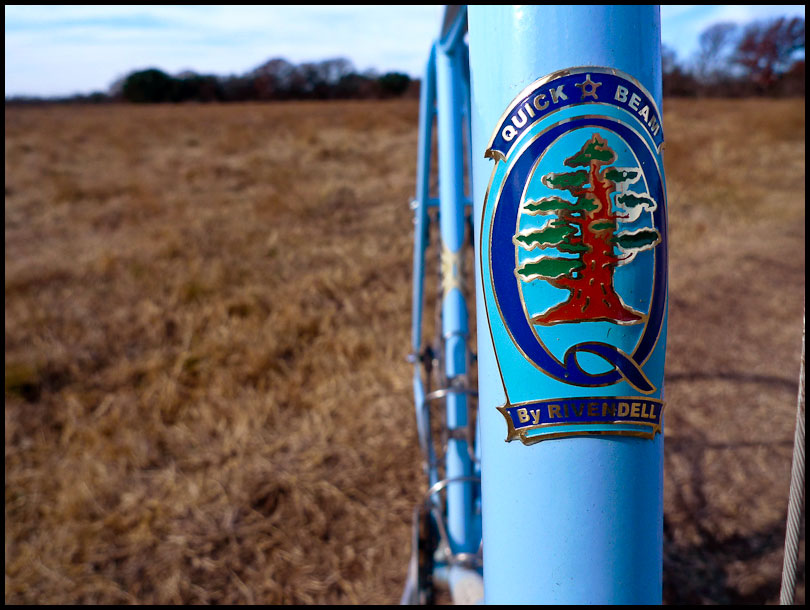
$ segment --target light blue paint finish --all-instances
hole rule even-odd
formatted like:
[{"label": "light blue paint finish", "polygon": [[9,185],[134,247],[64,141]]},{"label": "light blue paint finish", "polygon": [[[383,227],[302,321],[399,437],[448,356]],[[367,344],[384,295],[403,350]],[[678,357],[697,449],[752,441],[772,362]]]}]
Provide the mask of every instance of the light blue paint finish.
[{"label": "light blue paint finish", "polygon": [[[480,542],[480,529],[476,526],[473,517],[473,508],[474,498],[472,481],[454,481],[447,486],[447,500],[448,506],[447,525],[451,548],[454,553],[463,552],[475,552]],[[451,439],[447,442],[446,469],[448,478],[472,476],[472,463],[469,456],[467,440]],[[466,395],[448,395],[447,402],[447,429],[466,426],[467,422]]]},{"label": "light blue paint finish", "polygon": [[[553,428],[553,433],[566,433],[581,434],[589,432],[594,432],[602,430],[604,426],[581,424],[575,425],[560,425]],[[650,427],[642,425],[627,424],[614,426],[616,430],[649,433]],[[549,432],[547,431],[532,430],[527,433],[527,437],[534,437],[543,436],[544,432]]]},{"label": "light blue paint finish", "polygon": [[[444,43],[437,46],[435,62],[436,70],[437,126],[439,140],[438,152],[439,166],[440,232],[443,250],[455,253],[460,251],[464,242],[464,201],[464,146],[463,129],[467,98],[462,61],[466,61],[466,54],[459,48],[462,41],[457,23]],[[446,375],[450,382],[467,373],[466,343],[468,334],[468,315],[462,292],[457,288],[453,288],[445,294],[442,305],[442,330],[445,341]],[[448,511],[447,518],[448,532],[453,552],[471,552],[476,551],[480,541],[480,530],[472,517],[474,496],[472,482],[451,482],[447,488]],[[460,438],[449,438],[447,445],[445,476],[449,479],[471,476],[473,464],[469,454],[467,441]],[[463,393],[452,393],[446,399],[447,425],[450,432],[467,426],[467,395]],[[461,281],[463,272],[458,261],[453,272],[447,267],[444,273],[452,273]]]},{"label": "light blue paint finish", "polygon": [[463,294],[459,288],[454,287],[443,298],[442,333],[445,338],[446,359],[445,372],[448,377],[453,377],[467,372],[467,358],[468,314]]},{"label": "light blue paint finish", "polygon": [[660,108],[662,96],[660,49],[660,15],[658,5],[537,5],[531,6],[470,6],[468,12],[473,88],[479,78],[497,79],[501,86],[500,90],[484,97],[476,96],[474,112],[479,115],[483,105],[494,113],[490,115],[486,140],[490,136],[497,120],[518,92],[536,79],[561,69],[577,66],[610,66],[635,76],[651,94]]},{"label": "light blue paint finish", "polygon": [[[444,297],[442,323],[445,340],[445,374],[449,380],[467,373],[467,349],[468,319],[466,306],[461,290],[454,288]],[[447,489],[448,499],[448,531],[454,552],[475,552],[480,541],[480,529],[474,527],[474,520],[471,519],[473,502],[473,486],[471,482],[450,483]],[[450,439],[447,446],[446,467],[447,477],[466,477],[473,474],[473,465],[468,452],[468,441],[461,439]],[[463,393],[452,393],[446,399],[447,430],[461,429],[468,425],[467,395]]]},{"label": "light blue paint finish", "polygon": [[[481,433],[485,596],[487,603],[661,603],[663,514],[663,436],[658,434],[654,440],[610,436],[552,439],[526,447],[517,441],[505,444],[506,429],[504,418],[494,407],[504,404],[504,390],[493,351],[492,340],[510,340],[490,331],[481,289],[481,270],[477,268],[479,383]],[[565,68],[594,65],[617,68],[641,82],[661,108],[660,25],[659,8],[650,6],[469,6],[469,33],[472,91],[473,189],[475,228],[479,231],[485,194],[494,163],[483,155],[496,124],[516,95],[538,78]],[[663,339],[647,363],[663,368]],[[548,398],[561,396],[563,384],[548,382]],[[522,366],[517,361],[500,363],[505,367]]]},{"label": "light blue paint finish", "polygon": [[435,485],[438,481],[438,474],[436,469],[428,465],[435,463],[436,458],[432,440],[432,433],[430,428],[429,405],[425,400],[425,391],[420,372],[418,368],[415,369],[413,379],[413,384],[416,422],[418,438],[421,446],[425,448],[427,452],[427,459],[426,474],[428,478],[428,487]]},{"label": "light blue paint finish", "polygon": [[420,108],[417,159],[417,172],[415,222],[415,230],[413,270],[414,285],[412,297],[412,351],[417,355],[421,348],[422,316],[422,307],[424,296],[424,270],[429,218],[427,212],[429,197],[431,158],[435,97],[435,48],[431,47],[420,91]]},{"label": "light blue paint finish", "polygon": [[447,5],[445,9],[445,13],[442,25],[438,39],[438,46],[443,51],[449,51],[459,47],[463,42],[463,37],[466,32],[466,19],[467,5]]},{"label": "light blue paint finish", "polygon": [[460,248],[464,238],[464,171],[463,118],[462,111],[464,99],[461,62],[464,56],[458,49],[452,48],[447,51],[437,52],[436,63],[438,128],[439,176],[439,197],[443,207],[440,217],[440,225],[443,244],[453,252],[457,252]]},{"label": "light blue paint finish", "polygon": [[[628,438],[575,438],[547,440],[530,447],[531,458],[526,457],[526,447],[516,443],[505,444],[499,439],[505,450],[495,457],[488,443],[484,448],[483,501],[484,570],[486,603],[603,604],[661,603],[661,560],[663,503],[661,486],[662,474],[661,461],[654,456],[662,450],[661,436],[654,441]],[[498,482],[489,466],[496,458],[504,469]],[[639,451],[646,444],[651,451]]]}]

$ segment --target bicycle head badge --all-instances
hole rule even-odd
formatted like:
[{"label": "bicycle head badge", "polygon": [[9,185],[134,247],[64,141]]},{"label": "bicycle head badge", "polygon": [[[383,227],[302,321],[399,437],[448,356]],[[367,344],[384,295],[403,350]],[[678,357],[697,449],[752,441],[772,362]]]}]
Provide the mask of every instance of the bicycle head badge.
[{"label": "bicycle head badge", "polygon": [[491,335],[507,402],[499,408],[507,423],[507,441],[518,439],[527,444],[558,437],[608,434],[652,438],[661,431],[664,345],[666,336],[667,284],[666,204],[662,155],[663,135],[661,115],[651,95],[633,78],[614,69],[580,66],[541,77],[516,96],[499,121],[485,153],[495,161],[481,220],[481,276]]}]

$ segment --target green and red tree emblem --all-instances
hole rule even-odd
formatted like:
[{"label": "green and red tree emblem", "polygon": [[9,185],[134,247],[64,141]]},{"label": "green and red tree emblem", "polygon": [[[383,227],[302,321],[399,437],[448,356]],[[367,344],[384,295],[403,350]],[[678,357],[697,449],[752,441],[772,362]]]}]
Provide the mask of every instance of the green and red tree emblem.
[{"label": "green and red tree emblem", "polygon": [[634,324],[643,320],[643,314],[630,308],[621,300],[614,287],[614,272],[618,266],[631,262],[638,252],[652,248],[661,240],[660,233],[654,228],[619,231],[618,224],[635,222],[643,211],[654,211],[657,203],[647,194],[628,190],[629,185],[636,183],[642,175],[641,168],[611,167],[618,155],[599,134],[594,133],[578,152],[563,162],[569,168],[584,168],[562,173],[548,173],[541,178],[545,187],[570,192],[571,200],[554,195],[524,202],[521,215],[551,217],[543,226],[521,230],[514,237],[515,244],[527,250],[554,249],[558,252],[525,261],[516,268],[519,278],[526,282],[543,280],[556,287],[570,292],[566,300],[531,318],[532,324],[547,325],[567,322],[608,321],[620,324]]}]

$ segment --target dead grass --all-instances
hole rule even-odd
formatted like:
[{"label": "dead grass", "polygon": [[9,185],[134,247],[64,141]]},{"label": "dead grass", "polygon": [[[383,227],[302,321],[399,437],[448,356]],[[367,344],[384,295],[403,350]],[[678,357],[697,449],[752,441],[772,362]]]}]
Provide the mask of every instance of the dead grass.
[{"label": "dead grass", "polygon": [[[409,553],[411,509],[422,487],[412,412],[408,353],[412,224],[408,204],[414,185],[417,109],[415,101],[206,106],[6,108],[5,313],[6,603],[395,603],[399,599]],[[665,601],[704,603],[775,602],[778,594],[795,404],[804,280],[804,100],[670,101],[665,104],[671,253],[671,291],[667,394]]]},{"label": "dead grass", "polygon": [[[667,146],[665,158],[668,185],[670,232],[670,305],[666,384],[668,400],[665,475],[665,600],[683,603],[777,603],[780,588],[788,487],[795,420],[805,279],[804,180],[804,100],[668,100],[665,106]],[[804,599],[803,577],[797,599]]]}]

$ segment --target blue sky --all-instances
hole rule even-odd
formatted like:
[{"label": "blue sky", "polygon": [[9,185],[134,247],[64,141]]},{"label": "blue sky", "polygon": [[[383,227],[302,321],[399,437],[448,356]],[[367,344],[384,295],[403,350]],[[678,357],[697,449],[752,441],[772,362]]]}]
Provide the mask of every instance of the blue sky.
[{"label": "blue sky", "polygon": [[[92,6],[5,6],[5,94],[51,96],[105,91],[117,79],[135,70],[154,66],[172,74],[185,70],[220,75],[241,74],[274,57],[284,57],[295,63],[347,56],[358,70],[373,68],[380,72],[395,70],[418,76],[444,10],[442,5],[421,5],[179,6],[112,5]],[[721,21],[744,23],[761,17],[805,15],[805,5],[662,5],[662,43],[675,49],[682,61],[696,50],[698,36],[708,25]]]}]

